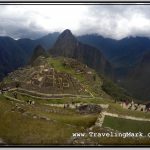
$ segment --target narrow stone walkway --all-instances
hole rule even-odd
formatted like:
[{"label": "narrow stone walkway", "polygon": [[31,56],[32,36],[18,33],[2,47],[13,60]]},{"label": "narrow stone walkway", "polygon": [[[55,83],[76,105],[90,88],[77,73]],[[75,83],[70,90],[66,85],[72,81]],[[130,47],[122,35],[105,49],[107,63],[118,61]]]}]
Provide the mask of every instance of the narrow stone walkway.
[{"label": "narrow stone walkway", "polygon": [[103,121],[104,123],[105,116],[104,112],[101,112],[98,117],[95,123],[95,126],[102,127]]}]

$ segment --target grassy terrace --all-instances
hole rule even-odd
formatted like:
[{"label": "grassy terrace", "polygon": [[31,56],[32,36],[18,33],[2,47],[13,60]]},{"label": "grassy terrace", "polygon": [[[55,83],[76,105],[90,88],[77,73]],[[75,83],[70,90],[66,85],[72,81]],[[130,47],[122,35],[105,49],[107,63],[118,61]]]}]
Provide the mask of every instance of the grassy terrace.
[{"label": "grassy terrace", "polygon": [[[18,96],[18,99],[25,101],[30,100],[28,99],[33,100],[38,104],[44,104],[42,103],[52,104],[63,104],[75,102],[76,103],[87,103],[104,104],[109,104],[109,107],[107,111],[111,113],[114,113],[122,115],[138,117],[145,118],[150,118],[150,113],[148,112],[132,111],[133,110],[124,109],[121,107],[119,103],[114,103],[112,100],[103,98],[102,97],[88,98],[70,98],[56,99],[52,99],[44,100],[40,98],[33,98],[29,96],[25,95],[22,92],[22,94],[18,92],[16,92]],[[8,96],[12,96],[13,98],[13,96],[12,92],[7,92]]]},{"label": "grassy terrace", "polygon": [[[76,127],[77,126],[85,128],[85,129],[92,126],[95,122],[98,116],[98,114],[92,114],[82,115],[78,113],[73,110],[68,109],[66,110],[62,109],[64,108],[49,107],[42,106],[34,108],[34,111],[32,108],[29,110],[31,113],[39,115],[44,116],[51,119],[56,121],[60,123],[67,124],[71,125]],[[45,111],[46,109],[48,110],[52,110],[54,111],[50,112]]]},{"label": "grassy terrace", "polygon": [[145,134],[149,133],[150,131],[150,122],[146,121],[138,121],[127,119],[118,118],[114,117],[106,116],[105,117],[103,125],[105,127],[109,127],[116,130],[126,132],[141,132]]},{"label": "grassy terrace", "polygon": [[[39,97],[40,98],[34,98],[30,96],[23,93],[16,91],[15,92],[16,94],[17,92],[17,98],[20,100],[26,101],[30,99],[30,100],[34,100],[35,102],[39,103],[43,104],[41,103],[57,104],[64,104],[73,102],[78,103],[90,103],[101,104],[105,104],[112,103],[112,101],[108,99],[108,100],[105,99],[101,97],[89,98],[69,98],[65,97],[67,98],[58,99],[52,98],[54,99],[49,99],[45,100]],[[6,96],[7,95],[13,97],[14,97],[13,94],[14,92],[7,92]]]},{"label": "grassy terrace", "polygon": [[[30,100],[28,99],[33,100],[38,104],[44,104],[42,103],[52,104],[63,104],[75,102],[76,103],[87,103],[104,104],[109,104],[109,107],[107,111],[111,113],[114,113],[122,115],[138,117],[145,118],[150,118],[150,113],[148,112],[132,111],[133,110],[124,109],[121,107],[119,103],[115,103],[111,100],[109,99],[105,99],[101,97],[88,99],[89,98],[71,98],[55,99],[51,99],[45,100],[38,98],[33,98],[29,96],[22,94],[18,92],[17,91],[18,99],[25,101]],[[12,91],[7,93],[8,95],[13,97]]]},{"label": "grassy terrace", "polygon": [[[0,123],[1,121],[0,128],[0,138],[2,138],[6,143],[11,144],[59,144],[57,145],[64,144],[68,144],[73,132],[83,132],[83,130],[91,126],[95,121],[97,117],[97,115],[96,114],[90,115],[82,115],[72,110],[60,108],[52,108],[48,106],[44,106],[37,104],[34,107],[26,105],[22,106],[19,103],[18,105],[24,108],[26,112],[30,113],[30,115],[24,115],[21,113],[17,111],[13,111],[12,113],[11,109],[15,106],[16,102],[10,102],[12,101],[5,99],[1,94],[0,99]],[[41,119],[33,119],[32,115],[42,116],[46,117],[50,119],[49,121]],[[52,110],[49,113],[48,110]]]}]

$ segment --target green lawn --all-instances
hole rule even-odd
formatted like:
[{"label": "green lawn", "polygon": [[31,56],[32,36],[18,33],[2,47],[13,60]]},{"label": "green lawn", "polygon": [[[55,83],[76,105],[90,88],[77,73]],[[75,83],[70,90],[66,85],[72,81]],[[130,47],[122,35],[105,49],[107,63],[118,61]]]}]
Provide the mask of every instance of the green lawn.
[{"label": "green lawn", "polygon": [[117,118],[115,117],[105,116],[104,123],[103,122],[103,127],[109,127],[116,130],[126,132],[141,132],[145,133],[145,134],[150,132],[150,122],[146,121],[139,121],[127,119]]}]

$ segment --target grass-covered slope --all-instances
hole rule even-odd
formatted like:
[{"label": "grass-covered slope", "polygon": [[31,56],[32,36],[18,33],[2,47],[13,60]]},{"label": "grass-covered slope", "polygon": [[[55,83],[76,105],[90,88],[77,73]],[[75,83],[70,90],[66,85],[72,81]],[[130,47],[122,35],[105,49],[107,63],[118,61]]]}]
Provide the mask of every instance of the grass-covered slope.
[{"label": "grass-covered slope", "polygon": [[130,100],[133,99],[129,93],[124,89],[120,87],[118,87],[120,86],[114,83],[114,82],[110,80],[105,78],[104,80],[103,78],[103,83],[102,88],[106,93],[113,97],[116,101],[128,100],[132,101]]},{"label": "grass-covered slope", "polygon": [[45,144],[54,145],[62,145],[69,144],[73,132],[81,132],[86,128],[91,126],[95,122],[97,115],[81,115],[73,110],[66,109],[60,108],[55,108],[38,104],[34,105],[36,106],[25,105],[27,104],[8,100],[2,96],[0,96],[0,107],[1,105],[0,114],[0,137],[6,144],[13,145],[29,145],[27,144],[36,145],[34,144],[41,145]]}]

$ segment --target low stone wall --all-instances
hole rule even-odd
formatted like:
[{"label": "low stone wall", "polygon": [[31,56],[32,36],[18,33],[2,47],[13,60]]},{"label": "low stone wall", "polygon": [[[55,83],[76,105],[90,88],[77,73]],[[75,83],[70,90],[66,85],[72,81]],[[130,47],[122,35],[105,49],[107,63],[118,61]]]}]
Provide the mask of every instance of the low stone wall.
[{"label": "low stone wall", "polygon": [[[86,105],[87,103],[82,103],[84,104],[80,103],[76,103],[74,104],[69,104],[69,105],[67,104],[44,104],[45,105],[56,107],[67,107],[67,106],[68,105],[68,107],[68,108],[75,109],[77,107],[81,106],[82,105]],[[102,107],[104,109],[108,108],[110,106],[106,104],[96,104]],[[92,104],[92,103],[88,103],[89,104],[93,105]]]}]

